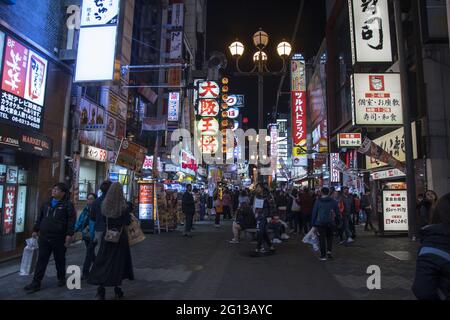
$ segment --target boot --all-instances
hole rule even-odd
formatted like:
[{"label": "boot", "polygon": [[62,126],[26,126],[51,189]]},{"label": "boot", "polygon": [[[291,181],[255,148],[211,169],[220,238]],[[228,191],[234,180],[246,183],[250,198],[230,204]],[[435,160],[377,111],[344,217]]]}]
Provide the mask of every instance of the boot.
[{"label": "boot", "polygon": [[123,298],[124,294],[124,293],[120,287],[115,287],[114,290],[115,294],[115,298],[118,299],[119,299]]},{"label": "boot", "polygon": [[101,286],[99,286],[97,290],[97,292],[96,299],[99,300],[105,300],[105,288]]},{"label": "boot", "polygon": [[24,287],[24,290],[29,291],[29,293],[33,293],[39,291],[41,287],[41,285],[39,281],[33,280],[30,284]]}]

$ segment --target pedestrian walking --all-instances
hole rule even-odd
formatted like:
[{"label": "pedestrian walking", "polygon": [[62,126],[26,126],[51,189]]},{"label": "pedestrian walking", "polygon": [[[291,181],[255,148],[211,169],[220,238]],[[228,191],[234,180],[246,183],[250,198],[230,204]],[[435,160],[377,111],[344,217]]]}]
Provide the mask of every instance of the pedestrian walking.
[{"label": "pedestrian walking", "polygon": [[90,193],[87,197],[87,203],[80,215],[75,225],[75,232],[82,232],[82,239],[84,243],[86,248],[86,252],[82,272],[82,280],[87,279],[91,267],[95,260],[95,245],[94,241],[95,237],[95,221],[93,216],[92,207],[93,202],[98,198],[94,193]]},{"label": "pedestrian walking", "polygon": [[233,202],[232,198],[228,189],[225,189],[222,199],[223,203],[223,212],[224,220],[227,219],[232,219],[231,212],[233,204]]},{"label": "pedestrian walking", "polygon": [[103,234],[106,228],[101,210],[102,204],[112,183],[111,181],[105,180],[99,187],[101,193],[100,197],[95,200],[92,205],[92,218],[95,222],[95,236],[93,244],[96,256],[98,253],[100,243],[103,237]]},{"label": "pedestrian walking", "polygon": [[263,187],[263,185],[259,183],[256,187],[256,192],[255,194],[253,207],[255,215],[256,222],[257,236],[257,246],[255,250],[256,253],[265,253],[269,250],[270,251],[274,251],[275,249],[273,246],[268,234],[267,223],[268,225],[268,218],[270,218],[272,209],[271,206],[270,195],[267,189]]},{"label": "pedestrian walking", "polygon": [[185,230],[183,234],[183,236],[188,237],[190,237],[193,223],[193,219],[195,214],[195,202],[194,197],[192,193],[192,185],[188,184],[186,188],[186,192],[183,194],[182,201],[182,211],[185,217]]},{"label": "pedestrian walking", "polygon": [[200,209],[199,207],[200,213],[199,211],[200,217],[200,221],[204,221],[205,220],[207,201],[207,193],[202,189],[200,193]]},{"label": "pedestrian walking", "polygon": [[105,228],[104,235],[101,240],[98,254],[96,258],[88,279],[88,283],[94,285],[98,286],[96,298],[100,300],[105,300],[106,287],[114,287],[115,296],[118,300],[123,297],[124,293],[121,288],[122,281],[126,279],[130,280],[134,280],[134,275],[131,255],[128,237],[125,227],[131,224],[132,218],[123,193],[123,186],[119,183],[113,183],[110,187],[101,205],[101,219],[105,224]]},{"label": "pedestrian walking", "polygon": [[302,194],[301,192],[299,199],[300,199],[301,207],[301,217],[302,221],[303,233],[306,235],[309,231],[311,227],[312,209],[313,209],[314,201],[313,197],[311,193],[307,187]]},{"label": "pedestrian walking", "polygon": [[361,205],[361,201],[357,193],[353,194],[354,205],[355,207],[355,211],[353,219],[353,222],[355,226],[360,224],[360,219]]},{"label": "pedestrian walking", "polygon": [[291,209],[291,213],[293,224],[294,233],[295,235],[298,231],[299,235],[302,230],[301,229],[302,224],[301,215],[301,204],[300,200],[299,193],[295,188],[290,196],[292,200]]},{"label": "pedestrian walking", "polygon": [[317,228],[317,233],[319,238],[320,252],[320,260],[324,261],[332,258],[333,229],[337,220],[339,220],[339,216],[338,212],[339,210],[337,201],[330,197],[330,188],[324,187],[321,191],[321,197],[315,202],[312,214],[312,226]]},{"label": "pedestrian walking", "polygon": [[221,216],[223,213],[223,203],[219,193],[219,191],[217,188],[216,191],[214,193],[214,199],[215,217],[215,227],[218,228],[220,227]]},{"label": "pedestrian walking", "polygon": [[[362,196],[361,203],[361,208],[364,212],[366,217],[366,222],[364,230],[365,231],[376,231],[372,223],[372,216],[373,210],[371,202],[370,191],[371,190],[367,189],[365,194]],[[370,230],[369,229],[370,226]]]},{"label": "pedestrian walking", "polygon": [[37,220],[34,226],[32,235],[34,238],[38,237],[39,254],[32,283],[23,288],[31,293],[41,290],[41,284],[47,268],[50,257],[53,253],[57,272],[58,286],[61,287],[66,285],[66,261],[65,256],[67,247],[69,246],[73,239],[76,216],[75,208],[69,199],[69,188],[63,183],[58,183],[53,186],[51,199],[44,203],[39,212]]},{"label": "pedestrian walking", "polygon": [[437,224],[428,225],[421,229],[420,236],[422,244],[417,257],[415,280],[412,287],[412,291],[419,300],[450,300],[450,194],[447,194],[438,200],[434,213]]},{"label": "pedestrian walking", "polygon": [[344,187],[342,194],[340,198],[340,202],[342,205],[342,213],[343,225],[342,227],[346,237],[340,244],[346,243],[348,244],[354,242],[355,233],[355,229],[353,224],[352,219],[355,213],[355,207],[353,197],[350,195],[348,187]]}]

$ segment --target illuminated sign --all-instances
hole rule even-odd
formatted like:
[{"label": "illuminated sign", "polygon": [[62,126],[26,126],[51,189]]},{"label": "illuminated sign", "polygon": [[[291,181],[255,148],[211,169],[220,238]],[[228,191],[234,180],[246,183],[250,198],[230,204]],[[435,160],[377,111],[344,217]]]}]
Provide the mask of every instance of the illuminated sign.
[{"label": "illuminated sign", "polygon": [[219,129],[219,123],[216,119],[211,117],[206,117],[208,118],[202,118],[198,123],[198,129],[200,134],[204,136],[214,136],[218,133]]},{"label": "illuminated sign", "polygon": [[295,54],[291,62],[291,89],[292,107],[291,105],[292,113],[292,130],[293,152],[293,166],[303,166],[307,165],[307,159],[305,154],[307,133],[306,104],[306,90],[305,61],[302,55],[298,54]]},{"label": "illuminated sign", "polygon": [[345,148],[353,148],[360,147],[362,143],[362,134],[360,133],[339,133],[338,138],[338,147]]},{"label": "illuminated sign", "polygon": [[235,108],[229,108],[227,111],[227,117],[231,119],[236,119],[239,115],[239,109]]},{"label": "illuminated sign", "polygon": [[198,114],[203,117],[214,117],[218,115],[220,108],[219,103],[214,99],[203,99],[199,100],[199,107]]},{"label": "illuminated sign", "polygon": [[351,76],[353,125],[360,125],[364,126],[369,125],[375,126],[398,125],[403,125],[401,85],[400,74],[396,73],[386,73],[382,74],[354,74]]},{"label": "illuminated sign", "polygon": [[168,121],[178,122],[179,117],[180,95],[180,93],[178,92],[171,92],[169,93],[168,112]]},{"label": "illuminated sign", "polygon": [[2,62],[3,72],[1,87],[0,108],[0,120],[31,129],[42,130],[42,123],[46,86],[48,63],[42,56],[31,50],[10,36],[6,37],[5,51]]},{"label": "illuminated sign", "polygon": [[407,197],[407,190],[383,190],[383,219],[384,231],[408,231],[408,220]]},{"label": "illuminated sign", "polygon": [[340,172],[338,168],[338,166],[340,162],[339,154],[337,153],[330,153],[330,181],[333,183],[339,183],[340,181]]},{"label": "illuminated sign", "polygon": [[353,64],[360,62],[366,63],[371,62],[392,62],[392,53],[390,33],[389,13],[388,6],[388,0],[348,0],[350,21],[350,32],[352,52],[352,60]]},{"label": "illuminated sign", "polygon": [[83,0],[82,5],[81,26],[79,36],[76,67],[75,72],[75,82],[104,81],[110,81],[114,80],[115,70],[115,64],[116,42],[119,14],[119,8],[120,0],[110,0],[106,1],[92,0]]},{"label": "illuminated sign", "polygon": [[202,99],[216,99],[218,98],[220,93],[220,88],[219,86],[216,82],[210,81],[199,82],[199,98]]}]

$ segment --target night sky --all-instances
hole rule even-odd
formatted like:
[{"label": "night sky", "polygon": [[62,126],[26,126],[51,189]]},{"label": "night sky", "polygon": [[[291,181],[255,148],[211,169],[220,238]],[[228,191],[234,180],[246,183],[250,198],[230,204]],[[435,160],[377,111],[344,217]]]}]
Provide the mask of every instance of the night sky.
[{"label": "night sky", "polygon": [[[223,73],[230,76],[230,93],[245,94],[246,98],[246,107],[243,114],[249,117],[249,127],[257,128],[257,106],[258,102],[257,93],[257,77],[232,77],[235,70],[235,61],[229,53],[228,46],[237,39],[244,44],[245,49],[244,54],[240,61],[240,66],[243,71],[250,71],[253,66],[252,56],[256,51],[252,39],[253,34],[261,28],[269,34],[269,45],[264,51],[268,54],[269,58],[268,66],[271,71],[279,71],[283,63],[276,50],[276,46],[284,39],[290,42],[293,34],[301,1],[285,0],[229,0],[225,1],[215,0],[209,0],[208,5],[207,38],[207,59],[212,51],[222,52],[227,56],[228,66]],[[306,59],[312,58],[317,52],[324,37],[325,21],[326,17],[325,0],[306,0],[293,52],[301,52]],[[276,101],[276,95],[281,77],[266,77],[264,81],[264,114],[271,113]],[[282,95],[277,112],[284,113],[289,112],[289,95]],[[290,73],[285,80],[283,92],[289,91]],[[269,118],[265,115],[265,119]]]}]

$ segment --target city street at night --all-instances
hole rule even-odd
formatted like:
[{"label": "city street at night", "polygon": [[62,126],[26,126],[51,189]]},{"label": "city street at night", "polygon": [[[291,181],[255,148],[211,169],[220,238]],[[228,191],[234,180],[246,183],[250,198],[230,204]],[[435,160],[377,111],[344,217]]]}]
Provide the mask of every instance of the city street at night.
[{"label": "city street at night", "polygon": [[[265,318],[279,317],[282,311],[301,317],[306,308],[320,316],[329,311],[349,317],[351,309],[297,305],[296,301],[450,301],[450,0],[49,0],[0,0],[0,303],[26,303],[60,301],[142,301],[148,312],[164,310],[178,318],[258,317]],[[134,315],[138,308],[120,310]]]}]

